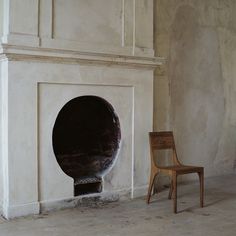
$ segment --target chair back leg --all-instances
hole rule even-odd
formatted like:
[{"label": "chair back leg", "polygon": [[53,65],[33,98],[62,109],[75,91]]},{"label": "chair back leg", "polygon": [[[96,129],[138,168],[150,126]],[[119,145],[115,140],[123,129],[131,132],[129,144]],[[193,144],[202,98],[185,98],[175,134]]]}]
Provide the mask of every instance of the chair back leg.
[{"label": "chair back leg", "polygon": [[173,190],[173,180],[171,180],[171,182],[169,192],[168,199],[171,199],[172,198]]},{"label": "chair back leg", "polygon": [[200,171],[202,172],[198,172],[199,179],[200,183],[200,206],[203,207],[204,207],[204,171]]},{"label": "chair back leg", "polygon": [[173,172],[173,190],[174,194],[173,201],[173,210],[176,215],[177,211],[177,176],[176,172]]}]

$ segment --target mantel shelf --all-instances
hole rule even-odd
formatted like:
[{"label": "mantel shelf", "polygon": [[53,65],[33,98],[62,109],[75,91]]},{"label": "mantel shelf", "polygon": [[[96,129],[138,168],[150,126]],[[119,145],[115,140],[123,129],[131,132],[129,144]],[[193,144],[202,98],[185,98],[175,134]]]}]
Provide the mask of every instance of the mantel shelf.
[{"label": "mantel shelf", "polygon": [[165,59],[160,57],[153,57],[139,56],[125,55],[111,54],[92,52],[85,52],[69,50],[53,49],[37,47],[16,46],[14,45],[2,44],[0,48],[0,59],[2,60],[6,59],[12,61],[36,61],[56,63],[82,64],[106,65],[111,66],[115,65],[134,68],[139,68],[154,69],[159,66],[165,63]]}]

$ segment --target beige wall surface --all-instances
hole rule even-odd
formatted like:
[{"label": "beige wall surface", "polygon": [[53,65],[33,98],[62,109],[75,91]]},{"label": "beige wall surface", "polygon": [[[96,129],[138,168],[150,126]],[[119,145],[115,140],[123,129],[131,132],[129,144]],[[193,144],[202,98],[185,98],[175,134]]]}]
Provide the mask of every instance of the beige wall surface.
[{"label": "beige wall surface", "polygon": [[209,176],[235,172],[236,164],[236,70],[236,1],[232,0],[211,0],[207,1],[203,0],[155,0],[154,15],[155,13],[155,49],[158,56],[166,57],[167,61],[165,66],[155,72],[154,130],[160,130],[173,129],[175,135],[179,159],[188,164],[200,165],[205,166],[206,176]]}]

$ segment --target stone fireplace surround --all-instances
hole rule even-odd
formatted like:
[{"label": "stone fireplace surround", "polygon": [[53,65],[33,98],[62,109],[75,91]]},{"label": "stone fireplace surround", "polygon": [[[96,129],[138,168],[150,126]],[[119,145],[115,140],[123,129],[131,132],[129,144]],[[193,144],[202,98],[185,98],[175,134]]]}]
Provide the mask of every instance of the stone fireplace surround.
[{"label": "stone fireplace surround", "polygon": [[[0,202],[3,215],[8,218],[31,214],[37,214],[45,210],[55,209],[74,206],[84,199],[94,197],[105,199],[133,198],[146,194],[149,174],[149,149],[147,133],[152,130],[153,108],[153,69],[162,63],[161,58],[153,57],[152,42],[152,1],[148,0],[131,1],[127,0],[99,0],[104,4],[114,13],[112,17],[117,17],[117,12],[123,13],[109,26],[105,25],[99,28],[97,24],[105,24],[97,21],[103,17],[98,14],[90,15],[87,35],[88,39],[95,32],[98,36],[97,41],[93,37],[90,42],[80,42],[80,33],[74,34],[72,29],[77,29],[86,16],[85,12],[97,7],[97,2],[90,1],[89,9],[84,0],[46,0],[22,0],[22,6],[15,0],[2,0],[3,4],[9,15],[4,10],[3,19],[3,34],[0,51],[1,105],[1,143]],[[111,104],[119,118],[122,137],[120,148],[114,167],[103,177],[103,188],[101,193],[80,196],[74,197],[73,179],[65,174],[57,163],[52,146],[52,130],[58,113],[67,102],[76,97],[86,95],[93,95],[103,98]],[[58,28],[59,23],[63,23],[63,9],[71,10],[70,32],[64,32],[65,38],[61,39],[63,30],[68,31],[65,24]],[[104,13],[107,18],[111,17],[106,10],[99,9],[98,13]],[[149,37],[143,40],[139,31],[146,33]],[[71,9],[78,7],[78,16]],[[29,10],[35,14],[26,15]],[[27,15],[27,22],[22,16]],[[73,21],[78,17],[78,22]],[[105,44],[100,43],[105,40]]]}]

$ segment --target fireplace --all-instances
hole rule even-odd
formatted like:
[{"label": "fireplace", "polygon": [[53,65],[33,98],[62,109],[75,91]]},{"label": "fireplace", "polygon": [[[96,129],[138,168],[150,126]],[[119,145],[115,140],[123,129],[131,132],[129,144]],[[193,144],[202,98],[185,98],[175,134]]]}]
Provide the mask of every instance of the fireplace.
[{"label": "fireplace", "polygon": [[102,201],[130,199],[145,195],[147,191],[150,167],[149,156],[148,132],[152,130],[153,116],[153,70],[164,61],[160,58],[154,56],[153,45],[153,0],[96,0],[0,0],[0,29],[0,119],[1,123],[0,136],[0,211],[7,218],[31,214],[37,214],[43,211],[77,206],[81,203],[95,199]]},{"label": "fireplace", "polygon": [[64,105],[57,116],[53,129],[53,133],[52,137],[53,141],[53,148],[57,161],[61,168],[66,174],[74,179],[74,196],[85,194],[100,192],[102,191],[102,178],[111,168],[115,161],[119,148],[121,136],[119,120],[111,104],[110,104],[105,100],[96,96],[81,96],[71,100]]}]

